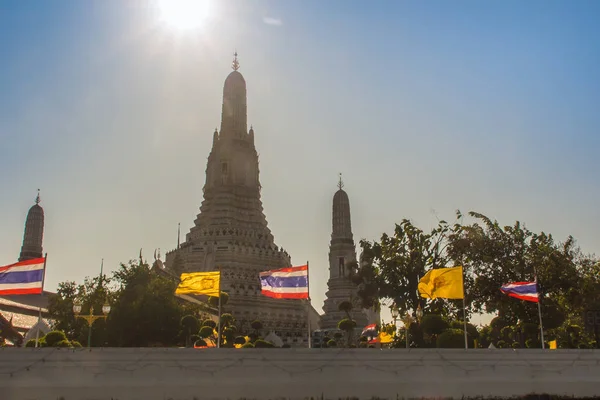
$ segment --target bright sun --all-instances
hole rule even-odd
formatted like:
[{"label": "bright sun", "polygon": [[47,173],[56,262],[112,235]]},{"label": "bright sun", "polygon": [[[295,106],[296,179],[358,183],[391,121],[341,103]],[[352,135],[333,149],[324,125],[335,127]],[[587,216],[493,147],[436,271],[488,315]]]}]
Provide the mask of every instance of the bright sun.
[{"label": "bright sun", "polygon": [[209,0],[158,0],[157,4],[161,19],[167,24],[175,28],[184,30],[197,28],[197,27],[201,26],[205,19],[207,18],[210,11]]}]

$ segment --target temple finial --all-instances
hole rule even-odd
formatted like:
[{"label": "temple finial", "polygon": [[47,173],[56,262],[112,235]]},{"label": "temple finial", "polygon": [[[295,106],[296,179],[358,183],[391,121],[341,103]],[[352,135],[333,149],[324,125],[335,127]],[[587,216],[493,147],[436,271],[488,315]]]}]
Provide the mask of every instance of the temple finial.
[{"label": "temple finial", "polygon": [[102,286],[103,274],[103,257],[101,260],[100,279],[99,277],[100,281],[99,279],[100,284],[98,285]]},{"label": "temple finial", "polygon": [[35,202],[37,204],[39,204],[41,200],[40,197],[40,189],[37,189],[37,194]]},{"label": "temple finial", "polygon": [[240,67],[237,56],[238,56],[237,51],[235,51],[234,54],[234,59],[232,63],[232,69],[235,71],[237,71]]},{"label": "temple finial", "polygon": [[344,184],[342,180],[342,173],[339,173],[339,180],[338,187],[341,191],[344,186]]}]

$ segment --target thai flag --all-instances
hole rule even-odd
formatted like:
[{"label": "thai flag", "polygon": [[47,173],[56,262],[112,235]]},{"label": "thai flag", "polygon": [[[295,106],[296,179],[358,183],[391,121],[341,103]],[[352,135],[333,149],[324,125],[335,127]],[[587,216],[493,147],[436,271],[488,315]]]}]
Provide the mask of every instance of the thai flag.
[{"label": "thai flag", "polygon": [[12,264],[7,266],[0,267],[0,295],[41,294],[43,289],[45,258],[42,257]]},{"label": "thai flag", "polygon": [[533,302],[539,302],[539,297],[537,285],[537,280],[533,282],[516,282],[507,284],[502,286],[500,290],[505,294],[512,297],[526,301]]},{"label": "thai flag", "polygon": [[366,326],[365,326],[361,334],[361,336],[365,336],[369,338],[376,337],[378,334],[377,329],[377,325],[375,324],[371,324]]},{"label": "thai flag", "polygon": [[261,292],[264,296],[281,299],[309,299],[308,274],[308,265],[302,266],[292,267],[280,269],[261,272],[259,275],[262,289]]}]

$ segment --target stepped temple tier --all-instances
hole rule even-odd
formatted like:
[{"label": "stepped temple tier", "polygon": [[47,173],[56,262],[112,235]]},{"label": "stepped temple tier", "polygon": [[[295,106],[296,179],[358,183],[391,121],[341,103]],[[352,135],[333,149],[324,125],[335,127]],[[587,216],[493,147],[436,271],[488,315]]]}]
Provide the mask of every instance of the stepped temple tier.
[{"label": "stepped temple tier", "polygon": [[268,227],[262,204],[258,154],[255,145],[255,133],[252,127],[247,129],[246,81],[240,72],[236,53],[232,71],[227,77],[224,84],[220,130],[215,130],[206,169],[206,179],[204,187],[204,198],[194,224],[179,247],[166,254],[166,268],[178,272],[195,272],[221,270],[222,278],[222,289],[230,295],[229,301],[223,312],[231,312],[242,330],[251,330],[250,325],[255,319],[263,322],[265,333],[271,330],[291,346],[304,346],[308,343],[307,304],[305,300],[284,300],[272,299],[262,295],[258,272],[292,266],[290,255],[275,244],[273,235]]}]

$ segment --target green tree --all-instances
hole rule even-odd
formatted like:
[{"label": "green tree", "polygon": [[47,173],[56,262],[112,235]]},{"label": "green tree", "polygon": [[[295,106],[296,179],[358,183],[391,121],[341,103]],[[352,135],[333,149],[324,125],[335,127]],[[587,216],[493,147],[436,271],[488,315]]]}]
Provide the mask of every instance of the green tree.
[{"label": "green tree", "polygon": [[59,283],[56,296],[51,296],[49,299],[48,310],[55,330],[59,330],[65,332],[67,336],[71,338],[78,337],[83,325],[83,321],[77,320],[73,312],[73,305],[77,298],[81,298],[85,291],[83,287],[71,281]]},{"label": "green tree", "polygon": [[[583,254],[576,244],[574,238],[570,236],[563,242],[556,242],[552,236],[544,232],[535,233],[524,227],[518,220],[513,225],[503,226],[480,213],[468,213],[475,221],[449,236],[449,253],[451,257],[464,259],[475,277],[474,284],[468,289],[475,309],[480,312],[496,313],[513,328],[512,342],[506,338],[495,338],[507,345],[520,347],[540,345],[538,308],[535,303],[520,301],[503,294],[499,289],[503,284],[518,281],[532,281],[537,275],[544,329],[547,337],[567,338],[569,334],[565,331],[569,326],[582,324],[581,316],[583,310],[593,304],[600,304],[600,264],[596,257]],[[531,333],[531,328],[526,334],[522,329],[523,324],[536,325],[535,337]],[[492,331],[497,336],[500,330],[492,327]]]},{"label": "green tree", "polygon": [[[89,327],[83,319],[76,317],[73,311],[73,306],[76,302],[82,306],[81,315],[89,314],[92,307],[95,314],[102,314],[102,306],[108,302],[110,303],[114,294],[110,288],[110,279],[104,276],[91,277],[84,278],[84,283],[79,285],[74,282],[65,282],[59,283],[57,295],[49,298],[49,303],[48,308],[50,317],[53,321],[53,329],[64,332],[68,340],[76,340],[87,344]],[[93,323],[92,346],[102,346],[106,344],[107,337],[105,320],[99,319]]]},{"label": "green tree", "polygon": [[[405,218],[400,224],[396,224],[393,235],[383,234],[379,242],[361,241],[362,252],[361,263],[353,281],[359,285],[359,294],[364,307],[374,306],[378,300],[391,300],[397,305],[401,315],[415,311],[422,302],[417,290],[419,280],[429,269],[445,267],[451,261],[446,252],[446,238],[456,230],[461,229],[459,225],[452,226],[442,220],[429,234],[414,225]],[[433,302],[430,306],[445,312],[444,301],[440,299]]]},{"label": "green tree", "polygon": [[180,322],[184,316],[198,314],[198,306],[183,302],[174,295],[177,283],[160,275],[151,273],[148,265],[138,260],[134,260],[126,264],[121,264],[121,268],[114,273],[114,280],[118,287],[114,295],[114,303],[107,321],[107,326],[110,334],[109,341],[113,346],[126,347],[167,346],[177,345],[180,335]]},{"label": "green tree", "polygon": [[565,243],[556,244],[551,236],[544,233],[535,234],[526,228],[518,221],[511,226],[503,226],[480,213],[472,212],[468,214],[476,220],[473,224],[461,226],[460,230],[450,237],[450,254],[455,258],[463,259],[475,277],[474,285],[469,290],[475,309],[480,312],[497,313],[512,324],[522,321],[535,322],[537,318],[537,306],[533,303],[518,301],[501,293],[499,288],[506,283],[521,281],[533,281],[537,271],[538,280],[543,297],[542,307],[547,298],[556,300],[549,308],[554,309],[555,319],[560,324],[560,314],[565,314],[567,303],[572,302],[578,283],[577,269],[574,263],[574,240],[569,237]]}]

